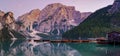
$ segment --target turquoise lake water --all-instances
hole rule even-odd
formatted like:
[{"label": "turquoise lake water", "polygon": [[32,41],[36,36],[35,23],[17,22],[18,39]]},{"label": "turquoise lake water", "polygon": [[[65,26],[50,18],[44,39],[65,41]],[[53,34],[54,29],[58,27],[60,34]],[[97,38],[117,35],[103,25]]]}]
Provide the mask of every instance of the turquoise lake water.
[{"label": "turquoise lake water", "polygon": [[118,46],[114,45],[105,45],[93,43],[55,43],[39,42],[29,41],[25,40],[27,41],[19,40],[15,40],[13,41],[6,41],[2,42],[1,40],[0,45],[0,56],[120,56],[120,46],[116,45]]}]

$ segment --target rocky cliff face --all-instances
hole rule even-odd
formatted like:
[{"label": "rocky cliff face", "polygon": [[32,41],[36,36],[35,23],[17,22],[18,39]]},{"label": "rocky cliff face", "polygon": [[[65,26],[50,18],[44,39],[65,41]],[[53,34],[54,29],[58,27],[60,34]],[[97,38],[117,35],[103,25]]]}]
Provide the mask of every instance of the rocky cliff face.
[{"label": "rocky cliff face", "polygon": [[111,9],[108,10],[109,13],[112,14],[120,11],[120,0],[115,0],[111,8]]},{"label": "rocky cliff face", "polygon": [[[4,12],[0,10],[0,19],[4,16],[5,13]],[[0,20],[0,21],[1,21],[2,20]]]},{"label": "rocky cliff face", "polygon": [[10,29],[15,29],[15,20],[13,16],[13,13],[12,12],[8,12],[5,14],[4,15],[2,18],[1,22],[2,26]]},{"label": "rocky cliff face", "polygon": [[0,30],[3,28],[1,22],[2,21],[2,17],[3,17],[5,13],[4,12],[0,10]]},{"label": "rocky cliff face", "polygon": [[0,12],[1,19],[0,17],[1,21],[0,22],[0,41],[3,40],[1,41],[6,40],[10,40],[12,38],[20,38],[18,37],[23,38],[24,36],[23,35],[16,31],[15,30],[15,24],[16,26],[15,21],[13,14],[14,15],[12,12],[8,12],[4,14],[3,12]]},{"label": "rocky cliff face", "polygon": [[38,19],[39,20],[38,25],[39,23],[39,27],[36,29],[42,32],[52,32],[56,34],[59,34],[60,33],[68,30],[79,24],[81,19],[80,14],[80,12],[75,10],[75,7],[71,6],[66,6],[59,3],[53,3],[55,4],[50,4],[47,6],[42,10],[41,9],[41,14]]},{"label": "rocky cliff face", "polygon": [[82,14],[78,11],[76,11],[74,6],[69,6],[63,5],[59,3],[53,3],[55,4],[50,4],[48,5],[43,9],[41,11],[38,9],[33,10],[29,13],[27,13],[19,17],[18,18],[17,23],[20,24],[20,25],[21,26],[16,29],[21,29],[25,31],[25,30],[30,31],[32,31],[34,29],[38,31],[47,33],[49,32],[53,34],[57,34],[58,35],[66,31],[71,29],[75,26],[76,26],[81,23],[84,19],[88,17],[88,15],[92,14],[88,12],[89,13],[82,13]]},{"label": "rocky cliff face", "polygon": [[40,14],[40,10],[39,9],[35,9],[31,11],[30,12],[18,17],[17,24],[20,26],[17,26],[17,29],[20,29],[24,31],[27,29],[27,30],[32,29],[32,25],[36,22],[39,20],[37,20]]}]

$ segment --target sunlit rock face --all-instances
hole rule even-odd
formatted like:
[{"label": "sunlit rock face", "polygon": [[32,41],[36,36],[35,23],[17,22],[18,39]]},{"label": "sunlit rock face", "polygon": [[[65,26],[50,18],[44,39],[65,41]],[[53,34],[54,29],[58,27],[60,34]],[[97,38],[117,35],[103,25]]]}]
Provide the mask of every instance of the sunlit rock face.
[{"label": "sunlit rock face", "polygon": [[5,14],[4,15],[2,18],[1,23],[3,27],[6,27],[10,29],[14,29],[15,27],[15,20],[13,16],[13,13],[12,12],[8,12]]},{"label": "sunlit rock face", "polygon": [[112,9],[110,9],[107,11],[111,14],[118,12],[120,12],[120,0],[115,0],[111,8]]},{"label": "sunlit rock face", "polygon": [[[40,10],[39,9],[35,9],[31,11],[30,12],[18,17],[17,22],[20,26],[16,26],[18,27],[16,28],[24,31],[27,29],[28,31],[28,29],[31,30],[33,29],[32,25],[33,27],[33,24],[37,23],[38,20],[37,20],[40,14]],[[20,25],[20,24],[21,24],[22,25]]]},{"label": "sunlit rock face", "polygon": [[2,21],[2,17],[3,17],[5,13],[4,12],[0,10],[0,31],[3,27],[1,21]]},{"label": "sunlit rock face", "polygon": [[39,21],[39,25],[37,29],[38,30],[42,32],[52,32],[56,34],[59,34],[72,28],[75,26],[76,26],[80,23],[81,17],[80,16],[80,12],[75,10],[75,7],[73,6],[69,6],[63,5],[59,3],[53,3],[55,4],[50,4],[46,6],[42,11],[41,9],[41,14],[38,19]]},{"label": "sunlit rock face", "polygon": [[6,40],[10,40],[12,38],[20,38],[18,37],[23,38],[24,38],[24,36],[18,32],[16,31],[15,30],[16,25],[15,20],[13,15],[15,15],[11,12],[6,12],[8,13],[3,14],[5,15],[1,14],[0,12],[0,15],[3,15],[0,19],[1,19],[0,24],[0,41],[3,40],[1,41]]},{"label": "sunlit rock face", "polygon": [[5,13],[4,12],[0,10],[0,23],[1,21],[1,20]]}]

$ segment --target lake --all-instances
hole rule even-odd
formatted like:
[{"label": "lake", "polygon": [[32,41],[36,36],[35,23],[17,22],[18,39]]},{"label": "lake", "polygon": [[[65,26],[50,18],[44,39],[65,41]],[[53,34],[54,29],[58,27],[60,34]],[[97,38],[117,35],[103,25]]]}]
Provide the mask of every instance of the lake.
[{"label": "lake", "polygon": [[32,39],[31,41],[25,40],[8,40],[6,41],[1,41],[0,44],[0,56],[120,56],[120,46],[110,45],[105,45],[93,43],[56,43],[40,42],[34,42]]}]

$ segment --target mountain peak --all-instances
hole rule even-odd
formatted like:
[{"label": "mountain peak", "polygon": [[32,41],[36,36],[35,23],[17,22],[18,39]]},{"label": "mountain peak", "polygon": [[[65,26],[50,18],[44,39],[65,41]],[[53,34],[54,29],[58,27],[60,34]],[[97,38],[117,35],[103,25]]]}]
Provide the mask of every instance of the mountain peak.
[{"label": "mountain peak", "polygon": [[47,5],[44,9],[49,8],[47,9],[51,8],[50,9],[52,8],[54,9],[63,8],[68,8],[74,10],[75,10],[75,7],[73,6],[67,6],[60,3],[55,3]]},{"label": "mountain peak", "polygon": [[38,9],[34,9],[32,10],[31,10],[30,14],[39,14],[40,12],[40,10]]},{"label": "mountain peak", "polygon": [[57,7],[66,6],[60,3],[54,3],[52,4],[47,5],[49,6],[53,6],[54,7],[59,6]]},{"label": "mountain peak", "polygon": [[40,14],[40,10],[38,9],[34,9],[30,11],[30,12],[18,17],[18,20],[29,20],[27,19],[32,20],[33,20],[37,19]]},{"label": "mountain peak", "polygon": [[[41,16],[40,16],[40,20],[42,18],[44,19],[44,18],[48,18],[49,16],[56,16],[54,18],[58,16],[59,17],[61,15],[62,18],[69,18],[67,17],[68,15],[67,14],[69,14],[69,16],[73,17],[70,14],[74,14],[74,12],[78,12],[76,11],[74,6],[66,6],[66,5],[63,5],[61,3],[53,3],[53,4],[50,4],[46,6],[43,10],[41,10]],[[59,16],[55,14],[59,14]],[[75,13],[76,14],[76,13]]]},{"label": "mountain peak", "polygon": [[[18,17],[18,21],[16,22],[22,22],[23,24],[23,26],[26,26],[22,28],[21,26],[22,31],[23,30],[27,30],[25,29],[30,26],[36,21],[37,21],[38,18],[41,12],[39,9],[34,9],[32,10],[28,13],[23,14],[23,15]],[[18,26],[18,28],[19,28],[19,27]]]}]

